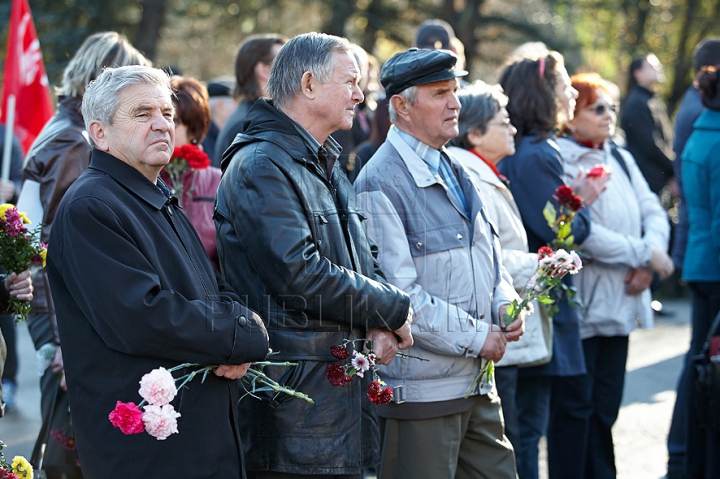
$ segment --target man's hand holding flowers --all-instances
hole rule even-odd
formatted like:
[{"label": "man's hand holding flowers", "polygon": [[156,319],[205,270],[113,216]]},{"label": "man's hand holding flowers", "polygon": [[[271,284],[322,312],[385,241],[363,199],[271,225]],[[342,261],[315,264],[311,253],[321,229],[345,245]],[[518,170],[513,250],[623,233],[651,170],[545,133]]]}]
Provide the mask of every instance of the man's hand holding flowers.
[{"label": "man's hand holding flowers", "polygon": [[398,351],[408,349],[413,345],[414,341],[412,336],[411,327],[413,319],[413,310],[410,306],[406,321],[401,327],[394,331],[390,331],[378,329],[371,329],[367,331],[368,338],[373,346],[373,350],[377,357],[378,364],[386,365],[391,363]]},{"label": "man's hand holding flowers", "polygon": [[33,289],[30,270],[26,270],[18,274],[14,272],[5,277],[4,286],[6,290],[11,296],[16,298],[21,301],[31,301],[33,298]]},{"label": "man's hand holding flowers", "polygon": [[232,380],[237,379],[241,379],[247,372],[252,363],[245,363],[240,365],[220,365],[212,372],[216,375],[220,377],[224,377]]},{"label": "man's hand holding flowers", "polygon": [[[519,314],[520,315],[504,328],[506,340],[510,342],[518,341],[523,334],[525,329],[525,317],[528,310],[522,309]],[[502,305],[499,310],[499,317],[504,318],[508,311],[508,305]]]}]

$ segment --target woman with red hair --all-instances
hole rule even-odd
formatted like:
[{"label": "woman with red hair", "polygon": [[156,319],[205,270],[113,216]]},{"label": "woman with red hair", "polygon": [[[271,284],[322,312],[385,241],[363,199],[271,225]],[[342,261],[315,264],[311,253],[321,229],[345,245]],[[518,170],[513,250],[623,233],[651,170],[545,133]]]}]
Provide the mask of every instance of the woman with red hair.
[{"label": "woman with red hair", "polygon": [[673,264],[666,253],[669,235],[669,226],[666,214],[629,152],[613,144],[612,139],[616,118],[616,108],[605,81],[596,73],[574,75],[571,79],[572,87],[578,91],[574,117],[564,124],[565,137],[557,140],[564,161],[563,166],[567,180],[610,172],[612,176],[601,196],[589,206],[592,225],[591,235],[579,246],[587,258],[583,268],[574,280],[583,309],[576,309],[580,322],[580,331],[587,373],[579,376],[557,379],[553,393],[564,395],[566,407],[564,414],[586,432],[572,436],[572,453],[566,456],[565,470],[578,473],[573,477],[615,478],[616,474],[611,429],[617,417],[622,397],[630,331],[638,327],[652,327],[653,317],[649,287],[654,271],[664,278],[673,272]]}]

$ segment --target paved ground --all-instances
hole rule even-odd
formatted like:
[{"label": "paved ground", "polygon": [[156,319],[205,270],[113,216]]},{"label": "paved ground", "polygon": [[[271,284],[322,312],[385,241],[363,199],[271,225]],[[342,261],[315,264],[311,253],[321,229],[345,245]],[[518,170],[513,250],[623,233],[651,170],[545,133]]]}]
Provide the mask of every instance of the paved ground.
[{"label": "paved ground", "polygon": [[[671,301],[665,303],[666,309],[674,312],[674,316],[657,318],[655,329],[638,331],[631,336],[625,391],[620,415],[614,429],[615,445],[619,479],[658,479],[664,475],[667,458],[665,443],[675,397],[675,388],[683,356],[689,346],[689,304],[685,301]],[[39,411],[39,387],[35,355],[26,327],[22,324],[19,328],[20,368],[18,400],[18,408],[0,421],[0,438],[8,444],[7,455],[11,457],[18,454],[29,457],[40,426]],[[547,477],[543,470],[543,478]]]}]

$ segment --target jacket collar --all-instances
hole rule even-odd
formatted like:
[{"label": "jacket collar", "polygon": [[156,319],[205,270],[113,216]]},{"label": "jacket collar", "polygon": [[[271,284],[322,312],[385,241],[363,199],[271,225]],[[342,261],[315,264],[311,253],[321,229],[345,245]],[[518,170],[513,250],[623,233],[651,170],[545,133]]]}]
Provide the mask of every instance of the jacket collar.
[{"label": "jacket collar", "polygon": [[422,188],[427,187],[440,182],[439,176],[432,171],[427,163],[421,158],[418,155],[413,148],[404,141],[398,132],[396,126],[392,125],[387,136],[387,140],[398,152],[402,160],[406,165],[417,186]]},{"label": "jacket collar", "polygon": [[150,205],[159,210],[165,205],[168,199],[163,192],[160,187],[151,182],[136,169],[115,157],[107,153],[97,149],[93,149],[91,161],[89,168],[102,172],[110,176],[118,183],[126,189]]},{"label": "jacket collar", "polygon": [[492,185],[496,187],[504,187],[505,185],[493,171],[490,166],[474,153],[461,147],[450,147],[448,150],[462,163],[465,168],[477,174],[481,181]]}]

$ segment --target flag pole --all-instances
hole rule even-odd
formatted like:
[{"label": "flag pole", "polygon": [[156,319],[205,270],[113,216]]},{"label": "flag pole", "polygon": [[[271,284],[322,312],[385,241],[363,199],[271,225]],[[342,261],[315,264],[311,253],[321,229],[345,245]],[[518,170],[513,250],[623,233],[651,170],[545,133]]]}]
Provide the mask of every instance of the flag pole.
[{"label": "flag pole", "polygon": [[8,96],[6,115],[6,125],[2,162],[2,169],[1,176],[3,180],[9,180],[10,176],[11,158],[11,151],[13,143],[13,134],[15,115],[15,104],[16,100],[15,95],[12,94]]}]

